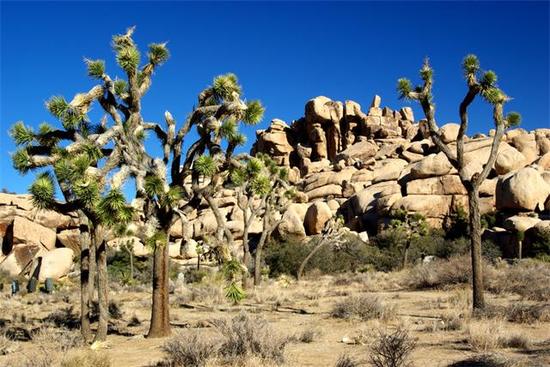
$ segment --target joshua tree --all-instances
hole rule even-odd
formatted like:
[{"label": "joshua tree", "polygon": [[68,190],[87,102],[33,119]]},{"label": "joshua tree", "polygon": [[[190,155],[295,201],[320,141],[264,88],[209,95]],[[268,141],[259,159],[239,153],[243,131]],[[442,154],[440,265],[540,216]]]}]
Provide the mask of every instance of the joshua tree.
[{"label": "joshua tree", "polygon": [[[243,217],[243,264],[247,270],[250,265],[251,256],[249,240],[249,231],[252,224],[256,221],[262,220],[264,227],[255,254],[255,266],[260,272],[262,248],[265,242],[278,223],[271,223],[274,208],[281,210],[280,206],[283,202],[288,203],[288,199],[275,201],[276,197],[284,196],[280,199],[288,197],[287,182],[287,169],[279,167],[269,156],[257,153],[256,157],[244,157],[239,161],[241,165],[233,168],[231,172],[231,180],[237,194],[237,207],[241,210]],[[244,289],[248,287],[248,276],[245,272],[243,280]],[[260,281],[255,276],[255,284]]]},{"label": "joshua tree", "polygon": [[[463,68],[467,84],[467,92],[459,107],[460,125],[456,142],[456,146],[444,143],[435,119],[435,106],[433,102],[432,88],[433,82],[433,71],[427,58],[420,70],[420,76],[423,82],[422,84],[413,89],[411,82],[406,78],[399,79],[397,88],[401,99],[418,101],[425,115],[430,136],[438,149],[444,153],[453,167],[457,169],[460,179],[468,194],[469,210],[469,222],[471,243],[473,298],[473,309],[483,309],[485,305],[483,289],[481,253],[481,225],[479,203],[479,188],[490,172],[496,160],[500,142],[506,128],[519,124],[521,116],[513,111],[504,117],[503,106],[511,99],[496,86],[497,76],[492,70],[481,72],[479,62],[475,55],[467,55],[463,61]],[[493,107],[493,120],[495,129],[490,154],[481,171],[471,174],[467,168],[465,159],[464,146],[465,134],[468,127],[468,109],[471,104],[479,95]]]},{"label": "joshua tree", "polygon": [[[125,34],[112,37],[117,62],[126,74],[126,78],[114,80],[105,72],[104,62],[100,60],[88,61],[90,74],[103,82],[100,103],[112,120],[114,125],[105,128],[111,135],[114,147],[109,159],[118,167],[117,179],[121,181],[130,176],[136,181],[136,198],[134,205],[141,213],[139,237],[154,248],[153,283],[153,301],[149,337],[167,336],[170,332],[168,293],[168,274],[169,266],[168,245],[170,228],[180,219],[182,227],[187,224],[187,214],[198,206],[203,198],[210,204],[219,223],[224,221],[213,199],[214,191],[225,178],[235,148],[244,142],[244,136],[236,131],[239,122],[252,123],[258,122],[263,113],[263,108],[258,101],[245,102],[240,99],[241,89],[234,74],[228,74],[215,78],[213,85],[200,92],[198,104],[188,116],[182,126],[176,129],[176,122],[169,112],[165,113],[166,126],[144,120],[141,111],[141,100],[151,85],[151,78],[156,68],[168,59],[169,52],[165,44],[151,44],[147,54],[148,62],[141,66],[140,52],[132,37],[134,28],[129,28]],[[146,150],[145,137],[147,130],[153,130],[161,143],[163,150],[163,157],[154,157]],[[190,129],[196,126],[199,138],[184,152],[184,140]],[[231,233],[225,226],[221,226],[228,241],[232,240]],[[221,146],[223,140],[226,144],[226,149],[222,151]]]},{"label": "joshua tree", "polygon": [[423,216],[417,213],[410,214],[403,210],[396,210],[391,213],[392,219],[390,222],[389,227],[397,231],[404,236],[403,241],[404,241],[403,250],[402,268],[406,268],[408,265],[408,258],[409,250],[413,240],[423,235],[427,234],[428,228],[427,224]]},{"label": "joshua tree", "polygon": [[[64,213],[77,212],[80,220],[81,268],[81,331],[85,340],[90,340],[92,336],[90,325],[90,301],[93,296],[95,267],[98,275],[97,283],[99,310],[99,322],[95,340],[102,340],[106,339],[108,316],[108,289],[106,251],[106,230],[116,225],[123,225],[131,219],[133,210],[125,205],[126,201],[119,188],[121,182],[112,180],[108,176],[114,167],[113,162],[108,156],[112,153],[112,149],[105,147],[113,132],[105,130],[105,122],[94,124],[89,122],[86,114],[94,101],[102,98],[102,86],[96,86],[86,93],[77,94],[70,103],[60,96],[53,97],[45,104],[53,116],[60,120],[62,126],[58,129],[46,123],[41,124],[37,132],[22,122],[16,123],[11,129],[10,133],[19,149],[12,157],[14,167],[21,173],[26,173],[30,170],[43,169],[29,189],[35,206],[40,209],[52,209]],[[57,202],[56,197],[56,187],[60,188],[64,202]]]},{"label": "joshua tree", "polygon": [[324,246],[329,244],[335,248],[338,248],[344,244],[345,240],[344,236],[346,232],[342,218],[338,217],[333,217],[327,221],[322,232],[318,235],[312,237],[309,241],[315,244],[313,248],[302,262],[299,267],[297,274],[297,280],[300,281],[302,277],[305,267],[312,257]]}]

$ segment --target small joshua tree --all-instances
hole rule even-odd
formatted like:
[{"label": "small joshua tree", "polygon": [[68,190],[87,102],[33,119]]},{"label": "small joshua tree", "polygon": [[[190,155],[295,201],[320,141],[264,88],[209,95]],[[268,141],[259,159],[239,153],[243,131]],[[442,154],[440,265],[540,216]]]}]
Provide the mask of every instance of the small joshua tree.
[{"label": "small joshua tree", "polygon": [[[254,268],[261,272],[261,259],[263,247],[268,237],[280,222],[272,220],[274,209],[281,212],[284,206],[288,204],[291,194],[287,184],[287,168],[279,167],[269,156],[257,153],[256,157],[243,157],[240,161],[241,165],[234,167],[231,171],[231,182],[234,186],[237,193],[237,207],[242,211],[243,219],[243,265],[248,269],[251,258],[249,239],[250,226],[256,221],[262,220],[263,231],[256,249],[254,260]],[[244,273],[243,286],[247,288],[248,278],[247,273]],[[260,279],[256,280],[255,274],[255,284],[259,283]]]},{"label": "small joshua tree", "polygon": [[[427,58],[420,70],[422,84],[413,89],[412,84],[408,79],[403,78],[399,79],[397,88],[401,99],[418,101],[425,115],[430,136],[439,150],[443,152],[454,168],[458,170],[459,177],[468,194],[469,223],[471,242],[473,297],[473,309],[483,309],[485,305],[483,287],[481,252],[481,221],[480,216],[479,193],[480,186],[489,174],[496,160],[500,142],[506,128],[520,124],[520,114],[512,112],[505,116],[503,112],[504,104],[511,99],[501,90],[497,86],[497,75],[492,71],[481,71],[478,59],[475,55],[469,55],[464,58],[462,65],[467,83],[467,92],[459,107],[460,126],[455,147],[444,142],[441,137],[441,133],[436,123],[432,90],[433,82],[433,71]],[[468,109],[477,96],[480,96],[493,107],[493,121],[495,129],[490,154],[481,171],[470,174],[465,159],[464,141],[469,122]]]},{"label": "small joshua tree", "polygon": [[423,235],[427,234],[428,230],[427,224],[423,216],[417,213],[408,213],[403,210],[396,210],[391,213],[392,219],[390,222],[389,227],[397,231],[402,234],[404,243],[403,246],[403,251],[402,268],[406,268],[408,265],[408,257],[410,246],[415,239]]},{"label": "small joshua tree", "polygon": [[[108,293],[106,239],[108,229],[127,223],[132,218],[133,209],[126,205],[126,201],[120,190],[121,181],[116,181],[116,175],[109,177],[114,167],[113,162],[109,156],[113,151],[106,146],[113,132],[105,130],[105,122],[94,124],[89,121],[86,114],[93,103],[103,98],[103,87],[95,86],[89,92],[77,94],[70,103],[60,96],[53,97],[45,104],[51,114],[61,122],[61,127],[56,128],[46,123],[41,124],[37,131],[21,122],[16,123],[11,129],[10,134],[19,148],[12,157],[14,167],[21,173],[42,169],[29,189],[34,205],[40,209],[51,209],[64,213],[75,212],[79,214],[81,232],[80,236],[81,252],[81,331],[85,340],[90,340],[92,335],[90,327],[90,303],[93,296],[95,268],[98,274],[99,322],[95,340],[105,340],[107,333],[108,307]],[[60,188],[64,202],[57,202],[56,197],[56,187]],[[87,61],[89,75],[93,74],[97,65]]]},{"label": "small joshua tree", "polygon": [[347,233],[343,224],[343,219],[340,217],[333,217],[327,221],[322,232],[318,235],[312,237],[309,241],[315,243],[313,248],[299,266],[297,273],[297,280],[300,281],[302,277],[305,267],[310,260],[323,246],[330,245],[335,248],[338,248],[346,242],[344,236]]}]

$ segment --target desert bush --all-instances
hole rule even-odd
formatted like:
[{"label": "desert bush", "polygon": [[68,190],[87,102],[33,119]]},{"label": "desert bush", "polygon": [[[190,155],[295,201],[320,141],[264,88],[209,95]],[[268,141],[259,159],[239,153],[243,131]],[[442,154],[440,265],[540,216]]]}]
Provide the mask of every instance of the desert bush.
[{"label": "desert bush", "polygon": [[320,334],[319,330],[313,328],[309,328],[304,330],[296,336],[296,340],[303,343],[312,343]]},{"label": "desert bush", "polygon": [[531,341],[526,335],[522,334],[513,334],[511,335],[503,338],[502,343],[503,347],[508,348],[514,348],[526,350],[530,349]]},{"label": "desert bush", "polygon": [[531,231],[532,233],[532,237],[530,242],[528,246],[526,246],[526,251],[525,255],[529,257],[539,257],[544,258],[550,255],[550,228],[543,228],[545,229]]},{"label": "desert bush", "polygon": [[173,337],[162,346],[163,351],[168,354],[167,360],[166,361],[169,366],[180,367],[205,367],[209,358],[217,355],[218,343],[213,339],[205,336],[195,331],[190,333],[180,333]]},{"label": "desert bush", "polygon": [[409,359],[411,352],[416,348],[416,340],[411,337],[406,329],[402,327],[398,327],[395,331],[391,332],[380,330],[378,336],[371,346],[369,358],[371,364],[375,367],[403,367],[409,365]]},{"label": "desert bush", "polygon": [[502,355],[493,353],[489,353],[487,354],[482,354],[473,356],[461,361],[455,362],[448,365],[448,367],[519,367],[522,365],[515,361],[508,358]]},{"label": "desert bush", "polygon": [[395,317],[395,307],[388,305],[381,301],[379,297],[368,295],[363,295],[359,296],[350,296],[343,300],[335,304],[331,312],[331,316],[335,318],[347,319],[356,318],[363,320],[377,319],[388,320]]},{"label": "desert bush", "polygon": [[134,272],[134,279],[130,279],[130,256],[127,251],[122,250],[108,249],[108,267],[109,279],[115,283],[128,284],[132,284],[136,283],[141,284],[148,284],[152,275],[152,261],[149,259],[145,259],[134,256],[133,260]]},{"label": "desert bush", "polygon": [[78,351],[74,351],[69,353],[62,358],[60,363],[60,367],[111,367],[111,362],[109,356],[105,352],[89,350],[80,350]]},{"label": "desert bush", "polygon": [[55,365],[58,355],[55,353],[44,348],[44,347],[41,347],[27,351],[19,353],[13,358],[9,360],[7,366],[12,367],[51,367]]},{"label": "desert bush", "polygon": [[209,272],[209,271],[203,268],[202,269],[190,268],[185,271],[185,278],[184,278],[186,283],[200,283],[204,278],[208,276]]},{"label": "desert bush", "polygon": [[515,303],[505,308],[504,313],[508,321],[518,323],[525,323],[529,324],[537,322],[550,322],[550,304],[547,303],[543,304],[537,304]]},{"label": "desert bush", "polygon": [[219,331],[223,338],[219,350],[219,354],[223,357],[230,360],[236,360],[254,356],[262,359],[262,360],[280,364],[284,362],[284,351],[289,339],[276,334],[270,325],[264,318],[257,316],[253,317],[243,312],[230,320],[214,320],[215,328]]},{"label": "desert bush", "polygon": [[[305,273],[308,273],[315,269],[319,270],[323,274],[329,274],[359,271],[369,265],[379,265],[383,262],[381,262],[378,255],[380,251],[375,247],[358,240],[354,236],[350,236],[345,243],[335,249],[329,245],[322,247],[310,260],[305,269]],[[265,263],[269,270],[270,277],[277,277],[282,274],[296,276],[300,265],[315,245],[314,241],[305,244],[302,242],[279,242],[273,241],[266,246],[265,253]]]},{"label": "desert bush", "polygon": [[[108,306],[109,318],[117,320],[120,320],[123,316],[123,314],[120,306],[116,301],[112,300],[110,300]],[[91,306],[91,308],[90,317],[92,321],[97,320],[99,316],[99,305],[97,301],[92,301]]]},{"label": "desert bush", "polygon": [[59,309],[49,314],[44,320],[44,322],[51,323],[55,325],[56,327],[60,327],[72,330],[72,329],[76,329],[80,327],[80,321],[79,317],[73,310],[73,306],[63,308]]},{"label": "desert bush", "polygon": [[10,339],[4,335],[0,335],[0,356],[6,355],[13,352],[17,349],[17,343]]},{"label": "desert bush", "polygon": [[62,328],[42,327],[32,334],[32,339],[33,343],[62,352],[66,352],[70,349],[81,347],[84,343],[80,332],[74,329],[72,330]]},{"label": "desert bush", "polygon": [[511,266],[506,266],[498,270],[494,275],[488,285],[488,289],[496,293],[508,292],[515,293],[526,299],[537,301],[550,301],[550,287],[548,287],[548,279],[550,279],[550,263],[543,262],[531,259],[525,259]]},{"label": "desert bush", "polygon": [[336,367],[358,367],[359,365],[358,363],[349,356],[347,355],[343,355],[339,357],[335,366]]},{"label": "desert bush", "polygon": [[492,320],[475,321],[470,323],[467,328],[467,340],[472,350],[485,352],[493,350],[503,346],[505,334],[501,320],[492,319]]},{"label": "desert bush", "polygon": [[470,279],[470,272],[471,266],[469,256],[456,256],[446,260],[439,259],[427,264],[420,264],[408,270],[407,274],[404,278],[404,282],[406,286],[414,289],[437,288],[469,283]]}]

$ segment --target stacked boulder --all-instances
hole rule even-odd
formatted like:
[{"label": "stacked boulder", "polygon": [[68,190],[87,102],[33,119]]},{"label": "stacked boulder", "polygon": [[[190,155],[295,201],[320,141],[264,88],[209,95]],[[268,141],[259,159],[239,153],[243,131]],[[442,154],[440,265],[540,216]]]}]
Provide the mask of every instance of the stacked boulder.
[{"label": "stacked boulder", "polygon": [[[359,232],[364,231],[375,232],[385,223],[393,210],[399,209],[422,214],[432,226],[441,227],[458,209],[468,210],[467,193],[456,171],[443,153],[439,152],[430,137],[425,120],[415,122],[412,110],[407,107],[397,111],[381,106],[381,98],[375,95],[367,113],[362,112],[360,105],[353,101],[340,102],[321,96],[308,101],[305,107],[305,116],[288,125],[279,120],[274,120],[271,127],[257,133],[257,141],[251,153],[264,152],[276,157],[285,153],[279,162],[287,166],[293,174],[295,183],[305,198],[304,203],[292,207],[285,215],[280,232],[287,235],[294,230],[296,235],[309,234],[306,213],[312,204],[325,203],[332,212],[343,216],[348,227]],[[521,129],[514,129],[507,132],[499,144],[499,153],[489,176],[480,189],[481,214],[498,210],[505,218],[516,216],[543,219],[550,213],[550,129],[538,129],[532,132]],[[480,171],[490,155],[493,131],[487,136],[481,133],[465,140],[466,173],[470,176]],[[455,150],[459,126],[456,122],[441,125],[441,139]],[[275,133],[277,141],[284,142],[284,149],[265,150],[266,143],[275,140]],[[510,234],[520,228],[495,229]],[[273,125],[286,127],[279,130]],[[306,223],[303,228],[299,222]]]},{"label": "stacked boulder", "polygon": [[0,242],[2,246],[0,254],[0,270],[14,277],[24,273],[37,274],[40,281],[44,281],[47,278],[59,279],[70,271],[73,263],[73,257],[79,250],[79,239],[78,218],[74,215],[65,215],[52,211],[37,210],[33,205],[29,195],[13,195],[0,193]]}]

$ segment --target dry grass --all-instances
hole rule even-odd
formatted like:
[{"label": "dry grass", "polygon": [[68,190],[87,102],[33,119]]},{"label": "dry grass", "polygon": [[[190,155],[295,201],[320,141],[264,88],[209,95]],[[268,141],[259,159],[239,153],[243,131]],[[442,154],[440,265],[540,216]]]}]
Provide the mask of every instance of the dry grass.
[{"label": "dry grass", "polygon": [[496,293],[508,292],[517,294],[528,300],[541,301],[550,301],[550,288],[548,285],[548,279],[550,279],[550,263],[529,259],[525,259],[514,265],[504,265],[500,268],[492,275],[493,279],[488,282],[488,289]]},{"label": "dry grass", "polygon": [[487,352],[502,347],[505,339],[505,332],[503,322],[497,319],[486,320],[472,321],[468,326],[466,331],[467,335],[467,340],[473,351]]},{"label": "dry grass", "polygon": [[390,320],[396,317],[396,308],[381,301],[379,297],[368,295],[362,295],[360,296],[350,296],[335,304],[331,312],[331,316],[335,318],[346,319],[356,318],[362,320],[378,319],[383,320]]},{"label": "dry grass", "polygon": [[463,255],[452,257],[447,260],[439,260],[426,264],[421,264],[409,269],[403,279],[403,285],[409,288],[416,289],[443,288],[448,286],[452,286],[469,283],[471,264],[468,256]]},{"label": "dry grass", "polygon": [[502,355],[493,353],[487,353],[474,356],[468,358],[448,365],[448,367],[527,367],[527,364],[521,361],[517,361],[506,357]]},{"label": "dry grass", "polygon": [[507,320],[511,322],[532,324],[538,322],[550,322],[550,303],[539,304],[514,303],[506,308],[505,313]]},{"label": "dry grass", "polygon": [[320,335],[321,334],[319,330],[315,328],[308,328],[302,331],[294,338],[298,341],[302,343],[311,343],[317,339]]},{"label": "dry grass", "polygon": [[17,350],[18,344],[5,336],[6,335],[0,335],[0,356],[9,354],[14,352]]},{"label": "dry grass", "polygon": [[81,347],[85,344],[79,330],[60,329],[46,326],[41,328],[32,335],[32,341],[38,345],[46,348],[50,350],[54,350],[62,352],[65,352],[71,349]]},{"label": "dry grass", "polygon": [[105,352],[89,350],[73,351],[69,353],[63,357],[60,363],[60,367],[111,367],[111,362],[109,356]]},{"label": "dry grass", "polygon": [[359,366],[358,362],[357,362],[349,356],[347,355],[344,355],[340,356],[336,363],[335,367],[357,367]]}]

